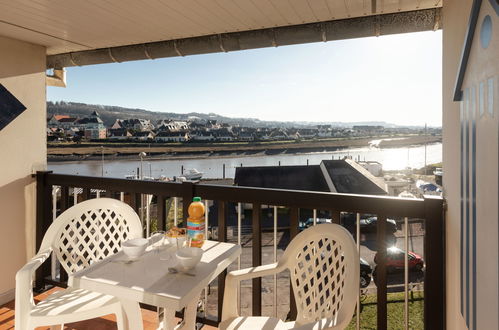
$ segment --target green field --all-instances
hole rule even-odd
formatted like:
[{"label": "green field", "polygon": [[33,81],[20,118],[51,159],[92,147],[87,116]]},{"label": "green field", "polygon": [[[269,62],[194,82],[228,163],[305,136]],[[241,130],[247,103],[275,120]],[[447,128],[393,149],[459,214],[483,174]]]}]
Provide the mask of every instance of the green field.
[{"label": "green field", "polygon": [[[387,306],[388,314],[388,329],[404,329],[404,292],[400,293],[389,293],[387,297],[388,302]],[[412,296],[409,293],[409,329],[424,329],[424,294],[420,291],[415,291]],[[377,316],[376,295],[367,295],[361,303],[360,324],[360,329],[377,329]],[[351,324],[346,328],[349,330],[356,330],[356,316],[354,315]]]}]

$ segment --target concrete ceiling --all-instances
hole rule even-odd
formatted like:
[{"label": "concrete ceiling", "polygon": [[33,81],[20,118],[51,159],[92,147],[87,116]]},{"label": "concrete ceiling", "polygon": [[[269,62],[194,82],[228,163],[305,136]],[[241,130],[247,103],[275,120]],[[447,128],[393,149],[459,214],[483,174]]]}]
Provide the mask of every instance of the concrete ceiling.
[{"label": "concrete ceiling", "polygon": [[58,54],[129,45],[220,34],[273,28],[393,13],[397,13],[442,7],[442,0],[146,0],[0,0],[0,35],[22,40],[46,46],[48,55]]}]

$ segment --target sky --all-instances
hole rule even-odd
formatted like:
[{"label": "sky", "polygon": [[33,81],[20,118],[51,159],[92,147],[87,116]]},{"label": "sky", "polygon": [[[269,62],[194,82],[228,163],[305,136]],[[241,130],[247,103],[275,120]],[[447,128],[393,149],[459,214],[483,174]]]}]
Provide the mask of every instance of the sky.
[{"label": "sky", "polygon": [[402,125],[419,125],[440,126],[442,121],[442,31],[425,32],[268,48],[222,53],[67,68],[67,88],[47,87],[47,97],[49,101],[67,101],[118,106],[165,112],[187,113],[191,112],[214,113],[230,117],[249,117],[264,120],[326,122],[382,121]]}]

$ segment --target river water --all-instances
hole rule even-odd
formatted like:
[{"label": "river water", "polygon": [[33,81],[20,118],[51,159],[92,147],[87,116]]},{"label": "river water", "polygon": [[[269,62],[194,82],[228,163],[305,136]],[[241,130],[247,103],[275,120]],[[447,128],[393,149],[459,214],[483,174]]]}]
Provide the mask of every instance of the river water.
[{"label": "river water", "polygon": [[[181,168],[188,169],[194,168],[204,173],[204,178],[223,178],[223,166],[225,163],[225,176],[232,179],[235,174],[235,168],[241,166],[269,166],[284,165],[306,165],[308,160],[309,165],[318,165],[322,160],[337,159],[350,156],[354,159],[377,161],[383,164],[383,170],[401,170],[407,167],[420,168],[425,165],[425,146],[412,146],[401,148],[375,148],[371,147],[346,149],[332,152],[289,154],[226,157],[222,158],[210,157],[199,159],[149,160],[145,158],[142,164],[145,176],[158,177],[162,175],[169,177],[181,175]],[[72,162],[49,162],[48,169],[55,173],[94,176],[102,176],[102,160],[87,160]],[[135,174],[140,166],[140,160],[104,160],[104,177],[123,178],[127,175]],[[438,163],[442,161],[442,143],[427,145],[426,155],[427,164]]]}]

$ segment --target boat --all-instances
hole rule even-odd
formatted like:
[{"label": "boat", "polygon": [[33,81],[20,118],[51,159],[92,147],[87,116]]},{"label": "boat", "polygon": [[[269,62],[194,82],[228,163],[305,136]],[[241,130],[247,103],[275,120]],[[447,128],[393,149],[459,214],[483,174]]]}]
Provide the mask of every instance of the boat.
[{"label": "boat", "polygon": [[153,177],[148,176],[144,176],[141,178],[138,176],[134,174],[135,175],[125,175],[125,179],[134,180],[140,180],[151,181],[155,181],[157,180]]},{"label": "boat", "polygon": [[188,170],[181,175],[184,177],[188,180],[200,180],[202,177],[204,173],[197,170],[198,169],[193,168],[193,169]]}]

